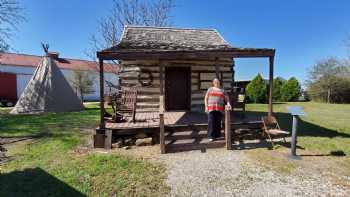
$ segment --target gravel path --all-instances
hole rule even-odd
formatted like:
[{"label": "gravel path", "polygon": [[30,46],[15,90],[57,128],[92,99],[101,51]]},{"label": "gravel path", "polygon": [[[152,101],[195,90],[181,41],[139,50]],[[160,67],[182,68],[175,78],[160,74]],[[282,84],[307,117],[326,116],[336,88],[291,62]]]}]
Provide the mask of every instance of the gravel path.
[{"label": "gravel path", "polygon": [[335,185],[325,177],[318,173],[306,172],[299,169],[289,175],[282,175],[276,172],[256,165],[247,157],[243,151],[228,151],[221,149],[213,149],[203,153],[196,151],[161,155],[156,159],[162,162],[167,166],[168,172],[167,182],[171,189],[170,196],[258,196],[350,196],[350,189],[340,185]]}]

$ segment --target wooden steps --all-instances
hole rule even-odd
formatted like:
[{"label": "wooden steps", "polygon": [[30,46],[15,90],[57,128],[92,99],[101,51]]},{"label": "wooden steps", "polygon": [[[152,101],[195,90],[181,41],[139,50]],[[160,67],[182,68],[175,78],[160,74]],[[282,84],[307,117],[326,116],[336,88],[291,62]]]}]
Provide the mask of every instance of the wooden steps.
[{"label": "wooden steps", "polygon": [[223,140],[219,140],[221,141],[207,142],[203,142],[198,144],[190,143],[172,144],[166,144],[166,152],[168,153],[185,151],[198,150],[202,150],[204,151],[209,148],[221,148],[225,147],[225,141]]},{"label": "wooden steps", "polygon": [[[205,149],[210,148],[220,148],[225,147],[225,138],[223,137],[219,138],[214,141],[210,142],[208,138],[207,137],[207,131],[202,129],[200,128],[202,127],[196,127],[192,125],[193,126],[187,126],[187,128],[183,126],[181,129],[168,127],[165,130],[165,149],[167,153],[172,152],[188,151],[195,150],[200,150],[205,151]],[[224,135],[223,133],[222,136]]]}]

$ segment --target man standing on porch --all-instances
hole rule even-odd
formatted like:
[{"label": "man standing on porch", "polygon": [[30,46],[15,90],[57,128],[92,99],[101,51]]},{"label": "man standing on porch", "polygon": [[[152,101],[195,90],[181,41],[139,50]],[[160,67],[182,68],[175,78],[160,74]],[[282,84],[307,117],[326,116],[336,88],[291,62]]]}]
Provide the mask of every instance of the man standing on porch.
[{"label": "man standing on porch", "polygon": [[212,82],[213,82],[213,86],[208,89],[204,99],[205,105],[205,111],[208,112],[208,135],[209,141],[212,141],[216,139],[214,138],[219,138],[221,134],[221,126],[222,118],[225,108],[225,101],[227,104],[227,108],[231,109],[231,106],[229,102],[228,96],[226,95],[225,94],[224,90],[220,88],[220,83],[219,79],[215,78]]}]

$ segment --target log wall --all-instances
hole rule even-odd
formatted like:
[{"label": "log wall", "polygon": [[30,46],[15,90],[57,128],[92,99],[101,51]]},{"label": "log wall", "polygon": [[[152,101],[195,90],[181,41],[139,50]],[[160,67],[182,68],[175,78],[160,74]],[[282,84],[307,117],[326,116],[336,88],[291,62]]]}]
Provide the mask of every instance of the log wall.
[{"label": "log wall", "polygon": [[[212,79],[216,77],[215,70],[215,64],[219,65],[220,75],[222,78],[222,84],[225,89],[228,90],[232,89],[233,81],[232,72],[233,74],[233,62],[226,59],[221,61],[220,59],[216,61],[148,61],[122,61],[123,70],[120,74],[120,80],[122,89],[130,87],[137,87],[138,91],[137,108],[138,111],[159,111],[160,82],[160,66],[169,67],[191,67],[191,111],[204,111],[204,98],[206,91],[212,84]],[[145,70],[151,72],[153,79],[150,86],[143,86],[139,83],[138,76],[141,75],[140,79],[144,81],[149,81],[149,77]]]}]

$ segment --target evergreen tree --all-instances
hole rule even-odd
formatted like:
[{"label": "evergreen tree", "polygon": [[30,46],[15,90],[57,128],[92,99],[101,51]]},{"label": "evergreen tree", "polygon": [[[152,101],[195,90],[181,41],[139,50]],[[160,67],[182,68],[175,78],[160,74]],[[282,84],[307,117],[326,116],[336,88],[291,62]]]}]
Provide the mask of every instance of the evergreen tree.
[{"label": "evergreen tree", "polygon": [[281,90],[281,95],[282,101],[295,101],[300,97],[301,93],[301,87],[298,81],[295,77],[292,77],[282,85]]},{"label": "evergreen tree", "polygon": [[246,90],[246,94],[248,98],[249,101],[256,103],[266,103],[267,97],[267,89],[265,80],[264,80],[260,74],[259,74],[247,85]]},{"label": "evergreen tree", "polygon": [[286,80],[281,77],[276,77],[273,82],[273,101],[282,101],[282,97],[281,88],[286,81]]}]

